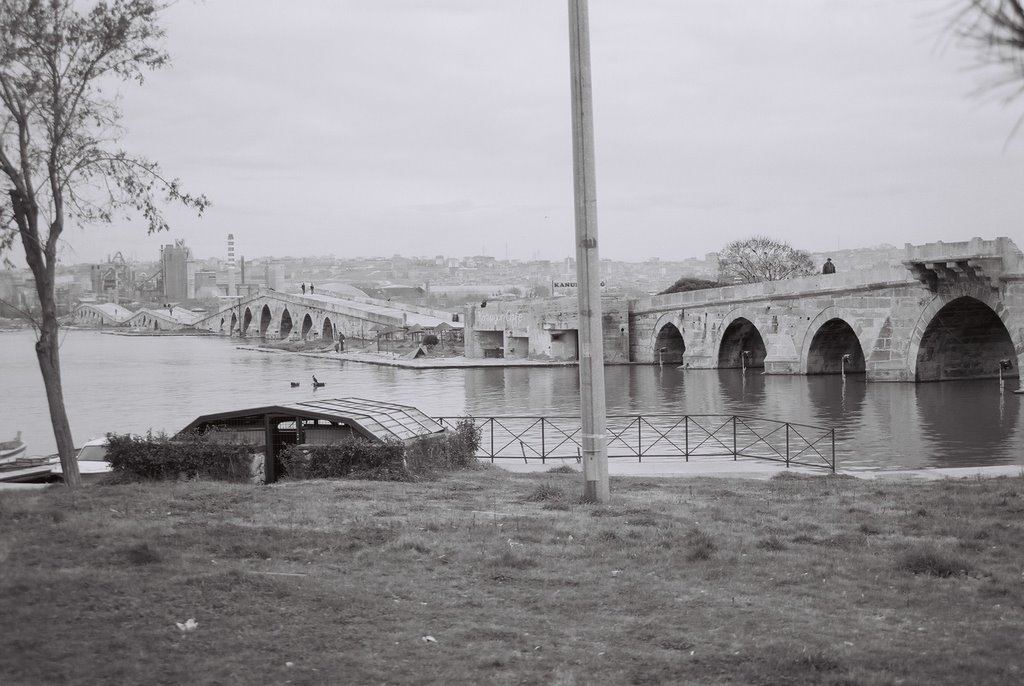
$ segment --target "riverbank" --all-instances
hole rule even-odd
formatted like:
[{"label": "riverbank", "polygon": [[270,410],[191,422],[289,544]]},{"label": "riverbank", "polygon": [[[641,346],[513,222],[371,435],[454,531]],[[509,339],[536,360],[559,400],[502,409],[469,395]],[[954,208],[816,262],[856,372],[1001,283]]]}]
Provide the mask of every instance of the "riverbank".
[{"label": "riverbank", "polygon": [[90,487],[74,494],[60,488],[4,494],[0,524],[0,610],[11,647],[0,656],[2,683],[351,683],[775,683],[942,684],[1018,682],[1024,665],[1018,645],[1024,610],[1022,527],[1017,513],[1024,511],[1024,478],[1010,477],[913,483],[789,475],[767,480],[613,478],[610,505],[581,504],[579,474],[514,474],[486,468],[429,482],[385,483],[350,481],[292,482],[266,488],[205,482]]},{"label": "riverbank", "polygon": [[336,361],[348,361],[383,366],[422,370],[431,369],[489,368],[498,367],[577,367],[577,361],[549,361],[518,358],[492,358],[470,359],[462,355],[411,357],[407,354],[358,350],[337,352],[329,350],[310,351],[288,350],[272,347],[252,346],[236,346],[238,350],[274,354],[287,354]]}]

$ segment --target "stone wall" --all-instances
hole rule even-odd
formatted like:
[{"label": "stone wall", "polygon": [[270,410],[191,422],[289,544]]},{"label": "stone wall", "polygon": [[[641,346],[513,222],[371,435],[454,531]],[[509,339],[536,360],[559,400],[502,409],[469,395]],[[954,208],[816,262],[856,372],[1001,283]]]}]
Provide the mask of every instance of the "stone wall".
[{"label": "stone wall", "polygon": [[[578,359],[578,315],[576,297],[551,299],[488,302],[486,307],[474,306],[467,307],[465,319],[466,335],[465,351],[468,358],[479,358],[499,356],[547,360],[573,361]],[[602,321],[604,358],[607,363],[623,363],[629,361],[629,317],[626,300],[602,297]]]}]

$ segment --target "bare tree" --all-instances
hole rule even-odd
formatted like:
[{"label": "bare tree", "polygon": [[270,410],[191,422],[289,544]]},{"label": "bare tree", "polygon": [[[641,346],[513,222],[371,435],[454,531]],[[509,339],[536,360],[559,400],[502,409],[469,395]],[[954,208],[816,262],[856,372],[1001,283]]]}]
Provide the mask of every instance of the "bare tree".
[{"label": "bare tree", "polygon": [[774,281],[812,274],[815,272],[815,266],[808,252],[795,249],[786,243],[762,236],[755,236],[750,238],[734,241],[728,244],[720,251],[718,260],[719,274],[719,281],[726,283],[738,281],[744,283]]},{"label": "bare tree", "polygon": [[[1007,89],[1003,101],[1008,102],[1024,94],[1024,0],[959,0],[949,29],[963,44],[976,50],[980,64],[1002,67],[1002,74],[984,85],[982,90],[992,92]],[[1015,128],[1021,126],[1019,120]]]},{"label": "bare tree", "polygon": [[66,483],[73,487],[81,483],[62,391],[54,276],[61,237],[67,221],[85,224],[141,214],[151,233],[169,228],[159,208],[163,202],[179,202],[201,213],[208,205],[207,198],[182,192],[178,180],[165,178],[157,164],[119,149],[116,144],[122,133],[116,90],[118,83],[142,83],[146,72],[165,66],[169,58],[161,46],[164,33],[157,20],[164,6],[152,0],[99,0],[86,12],[77,11],[72,0],[0,0],[0,192],[0,252],[13,248],[19,238],[33,276],[41,310],[30,318],[37,332],[35,347],[46,391],[50,415]]}]

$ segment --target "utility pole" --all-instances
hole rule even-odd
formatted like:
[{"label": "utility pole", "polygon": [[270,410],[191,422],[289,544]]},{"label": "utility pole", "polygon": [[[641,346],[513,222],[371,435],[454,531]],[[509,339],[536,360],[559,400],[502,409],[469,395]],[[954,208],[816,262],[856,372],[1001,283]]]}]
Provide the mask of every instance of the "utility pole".
[{"label": "utility pole", "polygon": [[596,185],[589,33],[589,18],[587,0],[568,0],[569,13],[575,218],[579,327],[579,358],[582,430],[582,457],[585,500],[604,503],[610,499],[608,470],[602,317],[597,232]]}]

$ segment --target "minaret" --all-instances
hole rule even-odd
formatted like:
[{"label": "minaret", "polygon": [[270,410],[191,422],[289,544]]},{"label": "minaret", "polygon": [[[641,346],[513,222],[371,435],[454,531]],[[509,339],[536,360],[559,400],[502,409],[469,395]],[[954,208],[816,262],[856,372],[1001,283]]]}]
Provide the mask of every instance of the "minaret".
[{"label": "minaret", "polygon": [[227,240],[228,260],[228,279],[227,296],[233,296],[237,295],[236,279],[235,272],[235,261],[234,238],[233,234],[228,234]]}]

